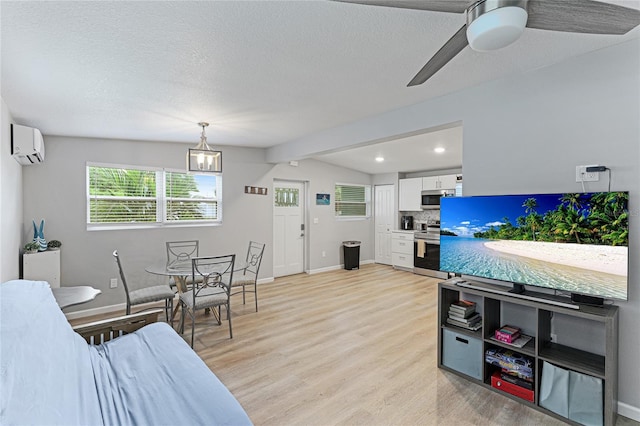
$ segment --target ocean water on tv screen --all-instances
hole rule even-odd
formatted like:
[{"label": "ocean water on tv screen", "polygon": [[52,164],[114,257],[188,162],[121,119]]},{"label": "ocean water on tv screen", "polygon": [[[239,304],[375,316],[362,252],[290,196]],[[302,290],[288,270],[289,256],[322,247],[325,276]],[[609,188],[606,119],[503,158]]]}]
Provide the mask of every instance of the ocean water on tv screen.
[{"label": "ocean water on tv screen", "polygon": [[443,198],[441,202],[441,236],[440,269],[444,271],[548,288],[567,293],[577,293],[626,301],[628,281],[628,192],[604,192],[599,193],[515,195]]}]

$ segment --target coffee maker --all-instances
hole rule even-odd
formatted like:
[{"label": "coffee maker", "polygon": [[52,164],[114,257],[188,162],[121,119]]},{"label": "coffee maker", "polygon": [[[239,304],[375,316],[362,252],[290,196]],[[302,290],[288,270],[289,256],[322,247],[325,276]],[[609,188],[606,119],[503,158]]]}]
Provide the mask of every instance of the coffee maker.
[{"label": "coffee maker", "polygon": [[404,230],[413,230],[413,216],[401,216],[401,229]]}]

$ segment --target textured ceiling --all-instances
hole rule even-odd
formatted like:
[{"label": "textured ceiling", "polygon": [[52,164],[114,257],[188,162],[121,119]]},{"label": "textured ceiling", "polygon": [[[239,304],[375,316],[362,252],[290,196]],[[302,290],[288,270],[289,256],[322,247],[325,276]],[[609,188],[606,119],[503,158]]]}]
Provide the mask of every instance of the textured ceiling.
[{"label": "textured ceiling", "polygon": [[[527,29],[519,42],[497,52],[479,53],[466,49],[424,85],[408,88],[406,84],[424,64],[464,22],[464,15],[366,6],[324,1],[89,1],[4,1],[0,3],[1,26],[1,94],[16,122],[37,127],[46,135],[198,142],[198,121],[209,121],[208,140],[215,145],[266,147],[301,138],[319,131],[505,76],[553,64],[566,58],[639,37],[638,28],[624,36],[599,36]],[[640,0],[614,2],[640,9]]]}]

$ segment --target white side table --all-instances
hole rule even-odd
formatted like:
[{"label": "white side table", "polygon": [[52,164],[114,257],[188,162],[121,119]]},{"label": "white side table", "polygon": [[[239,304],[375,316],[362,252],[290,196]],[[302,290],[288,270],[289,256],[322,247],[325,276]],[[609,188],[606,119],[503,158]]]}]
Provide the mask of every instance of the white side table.
[{"label": "white side table", "polygon": [[45,281],[49,283],[52,288],[60,288],[60,250],[50,251],[52,250],[46,250],[48,251],[33,253],[23,253],[23,278],[27,280],[40,281]]}]

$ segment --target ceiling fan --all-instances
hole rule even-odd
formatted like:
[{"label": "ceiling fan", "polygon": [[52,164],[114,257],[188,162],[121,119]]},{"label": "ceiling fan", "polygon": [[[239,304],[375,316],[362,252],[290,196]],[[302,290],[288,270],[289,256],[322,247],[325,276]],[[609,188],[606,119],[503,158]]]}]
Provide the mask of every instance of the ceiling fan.
[{"label": "ceiling fan", "polygon": [[546,30],[581,33],[619,35],[624,34],[640,24],[640,11],[622,6],[591,0],[408,0],[334,0],[341,2],[368,5],[466,14],[466,24],[462,26],[426,64],[409,83],[408,86],[420,85],[432,76],[459,53],[468,45],[474,50],[482,52],[500,49],[516,41],[521,35],[525,27]]}]

